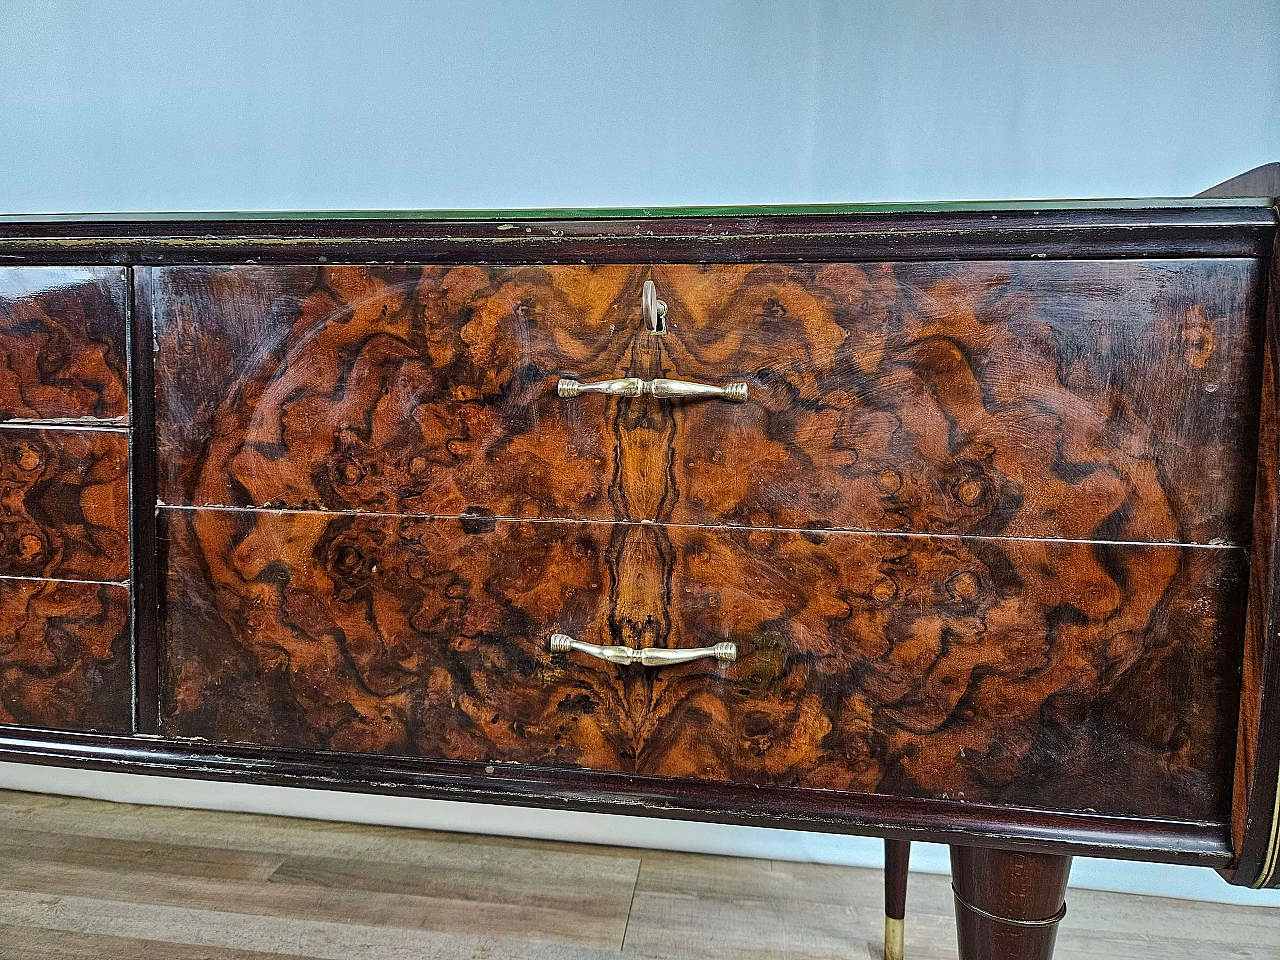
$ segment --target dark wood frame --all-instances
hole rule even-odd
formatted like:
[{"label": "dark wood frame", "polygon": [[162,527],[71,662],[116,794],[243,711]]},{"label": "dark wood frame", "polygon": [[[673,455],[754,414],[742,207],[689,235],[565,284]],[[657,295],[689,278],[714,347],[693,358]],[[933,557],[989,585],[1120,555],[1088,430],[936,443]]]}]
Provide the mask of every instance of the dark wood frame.
[{"label": "dark wood frame", "polygon": [[129,271],[130,301],[130,457],[131,539],[133,587],[134,730],[144,734],[158,734],[160,721],[158,680],[159,666],[156,612],[158,601],[158,574],[156,568],[156,456],[154,402],[154,356],[151,317],[151,269],[131,267]]},{"label": "dark wood frame", "polygon": [[131,366],[136,699],[136,734],[130,738],[0,727],[0,759],[110,770],[688,819],[947,842],[1041,853],[1116,857],[1217,867],[1236,884],[1279,884],[1276,796],[1280,755],[1280,566],[1272,562],[1280,531],[1276,499],[1280,397],[1275,368],[1280,359],[1280,283],[1271,282],[1251,591],[1233,837],[1231,825],[1059,812],[936,800],[850,795],[824,791],[745,787],[611,774],[158,740],[156,621],[156,584],[154,403],[149,266],[160,264],[346,262],[701,262],[1244,257],[1262,260],[1276,275],[1277,210],[1246,201],[1178,202],[1163,204],[1052,204],[907,212],[883,210],[787,213],[775,210],[652,216],[613,214],[585,217],[562,213],[491,218],[434,216],[241,217],[0,218],[0,264],[117,264],[131,267]]},{"label": "dark wood frame", "polygon": [[1101,204],[946,210],[935,212],[870,212],[852,214],[741,212],[726,215],[577,217],[565,212],[534,218],[491,219],[418,216],[307,218],[267,215],[250,218],[0,218],[0,263],[160,265],[174,263],[447,263],[664,262],[818,262],[880,260],[1066,259],[1188,257],[1269,257],[1276,224],[1274,210],[1261,202],[1208,200],[1142,206]]},{"label": "dark wood frame", "polygon": [[1047,811],[981,804],[789,788],[758,788],[690,780],[494,764],[296,750],[135,737],[40,732],[0,726],[0,760],[82,766],[103,770],[225,780],[593,812],[635,815],[914,840],[1193,865],[1223,867],[1232,860],[1227,825]]},{"label": "dark wood frame", "polygon": [[1255,484],[1254,527],[1245,631],[1245,651],[1233,807],[1233,845],[1238,860],[1223,874],[1234,883],[1259,887],[1280,886],[1280,651],[1280,508],[1277,491],[1280,481],[1280,279],[1280,243],[1273,247],[1267,294],[1268,300],[1259,425],[1258,467]]}]

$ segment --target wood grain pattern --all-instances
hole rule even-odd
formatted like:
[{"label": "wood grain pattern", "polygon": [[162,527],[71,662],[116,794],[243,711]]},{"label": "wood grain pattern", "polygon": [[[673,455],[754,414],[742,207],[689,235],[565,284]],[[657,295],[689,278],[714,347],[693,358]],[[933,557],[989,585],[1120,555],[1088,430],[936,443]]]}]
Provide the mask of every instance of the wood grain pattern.
[{"label": "wood grain pattern", "polygon": [[1041,922],[1057,917],[1065,902],[1071,863],[1070,857],[982,849],[952,845],[950,852],[960,960],[1052,960],[1059,923],[1036,926],[1019,925],[1017,921]]},{"label": "wood grain pattern", "polygon": [[0,575],[86,580],[124,581],[130,578],[128,436],[123,432],[100,430],[43,429],[0,427]]},{"label": "wood grain pattern", "polygon": [[1280,630],[1280,503],[1277,492],[1280,481],[1280,245],[1276,246],[1271,263],[1265,349],[1263,358],[1256,491],[1239,716],[1232,824],[1236,862],[1225,874],[1234,884],[1280,887],[1280,647],[1276,646]]},{"label": "wood grain pattern", "polygon": [[131,730],[131,682],[128,587],[112,584],[26,580],[0,577],[0,723],[81,731],[127,732]]},{"label": "wood grain pattern", "polygon": [[554,398],[554,375],[574,370],[594,379],[616,375],[625,357],[626,338],[609,334],[626,322],[618,296],[634,276],[627,268],[573,268],[553,274],[538,268],[491,272],[479,267],[421,271],[396,268],[156,270],[158,494],[162,502],[324,506],[401,513],[460,513],[472,505],[503,512],[613,517],[606,490],[615,468],[610,424]]},{"label": "wood grain pattern", "polygon": [[[163,509],[161,535],[168,548],[163,635],[167,659],[162,733],[270,745],[631,772],[729,782],[983,801],[1223,822],[1227,816],[1243,556],[1237,549],[576,523],[414,518],[304,512]],[[727,667],[705,661],[653,671],[617,668],[577,655],[547,655],[547,635],[556,630],[593,642],[680,647],[736,641],[741,659]]]},{"label": "wood grain pattern", "polygon": [[125,269],[116,267],[0,267],[0,419],[75,420],[93,419],[125,422],[128,418]]},{"label": "wood grain pattern", "polygon": [[[159,496],[170,504],[291,507],[433,515],[491,515],[1170,542],[1245,543],[1253,478],[1243,455],[1255,443],[1257,267],[1251,260],[1146,263],[1078,263],[390,268],[174,268],[157,271]],[[554,397],[558,376],[593,380],[627,375],[751,384],[748,404]],[[669,305],[667,336],[640,333],[639,286],[651,276]]]}]

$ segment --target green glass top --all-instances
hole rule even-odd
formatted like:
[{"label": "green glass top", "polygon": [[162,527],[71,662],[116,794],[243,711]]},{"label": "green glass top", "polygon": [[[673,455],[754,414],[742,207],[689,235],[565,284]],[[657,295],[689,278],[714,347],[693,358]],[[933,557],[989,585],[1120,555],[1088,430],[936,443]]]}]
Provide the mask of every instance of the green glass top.
[{"label": "green glass top", "polygon": [[1272,198],[1249,197],[1241,198],[1165,198],[1085,200],[1042,200],[770,205],[604,208],[558,208],[503,210],[349,210],[341,211],[151,212],[59,214],[0,214],[0,221],[46,222],[105,221],[220,220],[353,220],[376,219],[471,220],[543,220],[677,217],[818,215],[1030,211],[1176,209],[1187,208],[1271,207]]}]

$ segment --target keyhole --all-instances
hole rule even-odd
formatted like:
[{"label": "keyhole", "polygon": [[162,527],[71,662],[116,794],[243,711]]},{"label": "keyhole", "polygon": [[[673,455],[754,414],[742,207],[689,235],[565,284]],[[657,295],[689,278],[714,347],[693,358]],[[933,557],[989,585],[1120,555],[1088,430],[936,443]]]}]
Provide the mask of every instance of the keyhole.
[{"label": "keyhole", "polygon": [[652,334],[663,335],[667,332],[666,322],[667,304],[657,297],[656,284],[651,280],[645,280],[642,289],[642,312],[647,328]]}]

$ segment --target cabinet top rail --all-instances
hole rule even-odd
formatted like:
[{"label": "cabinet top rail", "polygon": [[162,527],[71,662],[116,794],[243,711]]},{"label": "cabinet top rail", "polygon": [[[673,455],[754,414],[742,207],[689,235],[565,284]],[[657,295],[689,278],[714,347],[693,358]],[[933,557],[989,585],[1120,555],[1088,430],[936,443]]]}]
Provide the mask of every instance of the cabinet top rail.
[{"label": "cabinet top rail", "polygon": [[1263,197],[1191,198],[1038,199],[1033,200],[861,203],[772,204],[556,208],[293,211],[201,211],[179,212],[19,213],[0,214],[0,223],[115,223],[209,221],[418,220],[469,221],[500,220],[599,220],[669,218],[813,216],[1027,212],[1196,210],[1253,209],[1264,222],[1275,222],[1265,214],[1276,201]]}]

